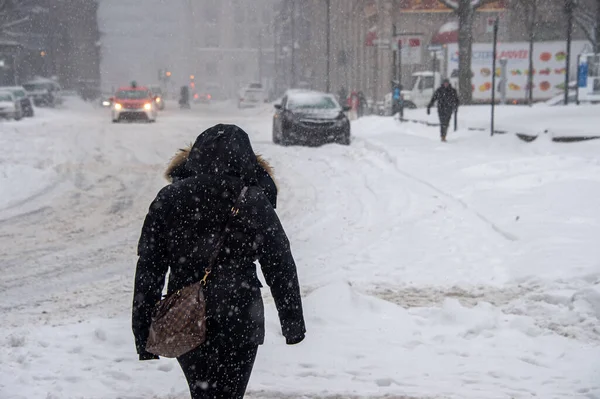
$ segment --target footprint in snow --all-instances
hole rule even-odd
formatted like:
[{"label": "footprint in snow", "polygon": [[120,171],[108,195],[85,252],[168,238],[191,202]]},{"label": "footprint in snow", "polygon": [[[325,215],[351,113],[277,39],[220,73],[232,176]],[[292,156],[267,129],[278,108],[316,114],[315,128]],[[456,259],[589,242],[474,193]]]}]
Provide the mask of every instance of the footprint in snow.
[{"label": "footprint in snow", "polygon": [[396,381],[390,378],[381,378],[376,380],[375,381],[376,385],[380,386],[381,387],[387,387],[392,385],[393,384],[399,385]]},{"label": "footprint in snow", "polygon": [[101,329],[96,329],[94,332],[95,337],[99,340],[102,341],[106,341],[107,337],[105,331],[104,331]]},{"label": "footprint in snow", "polygon": [[128,381],[132,379],[131,376],[125,373],[117,371],[108,371],[104,373],[106,374],[105,375],[109,376],[116,380],[123,381]]},{"label": "footprint in snow", "polygon": [[162,364],[161,364],[156,368],[160,371],[166,372],[170,372],[173,368],[173,364],[171,363],[164,363]]}]

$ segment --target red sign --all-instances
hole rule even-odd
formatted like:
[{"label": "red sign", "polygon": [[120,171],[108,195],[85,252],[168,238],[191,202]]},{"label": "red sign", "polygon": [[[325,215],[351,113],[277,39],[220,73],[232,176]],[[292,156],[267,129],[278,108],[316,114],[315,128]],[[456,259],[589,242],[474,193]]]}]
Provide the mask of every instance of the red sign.
[{"label": "red sign", "polygon": [[[441,1],[437,0],[400,0],[400,9],[404,12],[412,12],[416,13],[431,12],[451,12],[452,10],[444,5]],[[507,7],[508,0],[498,0],[480,7],[476,10],[485,12],[504,11]],[[457,4],[457,0],[449,0],[450,3]],[[478,0],[471,0],[474,2]]]}]

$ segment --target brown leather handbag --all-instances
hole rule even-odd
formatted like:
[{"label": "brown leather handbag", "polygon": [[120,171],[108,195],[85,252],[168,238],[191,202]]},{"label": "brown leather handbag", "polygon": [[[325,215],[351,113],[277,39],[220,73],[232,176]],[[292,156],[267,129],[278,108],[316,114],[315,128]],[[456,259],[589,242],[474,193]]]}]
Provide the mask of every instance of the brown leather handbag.
[{"label": "brown leather handbag", "polygon": [[217,244],[212,254],[205,272],[203,279],[167,296],[158,303],[153,313],[146,350],[156,355],[171,358],[178,357],[196,348],[206,341],[206,303],[203,289],[206,285],[229,230],[232,221],[239,211],[239,207],[248,189],[244,187],[231,211],[230,215]]}]

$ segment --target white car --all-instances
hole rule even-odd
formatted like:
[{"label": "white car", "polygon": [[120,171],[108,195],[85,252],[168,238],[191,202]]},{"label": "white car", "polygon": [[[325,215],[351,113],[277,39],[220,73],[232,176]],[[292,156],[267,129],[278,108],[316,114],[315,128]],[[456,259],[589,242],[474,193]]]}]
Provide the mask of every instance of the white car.
[{"label": "white car", "polygon": [[18,121],[23,118],[23,113],[20,102],[11,92],[6,91],[2,91],[0,94],[0,117],[8,118],[13,119]]},{"label": "white car", "polygon": [[256,107],[266,102],[267,98],[262,84],[258,83],[252,83],[240,91],[240,94],[238,102],[238,108]]}]

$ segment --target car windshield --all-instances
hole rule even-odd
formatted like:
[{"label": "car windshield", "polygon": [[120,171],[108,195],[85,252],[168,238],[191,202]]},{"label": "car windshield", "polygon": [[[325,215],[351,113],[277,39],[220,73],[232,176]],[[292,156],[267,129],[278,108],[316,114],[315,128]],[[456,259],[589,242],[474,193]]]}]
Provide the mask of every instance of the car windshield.
[{"label": "car windshield", "polygon": [[48,90],[52,89],[52,84],[50,83],[27,83],[22,86],[27,90],[30,91]]},{"label": "car windshield", "polygon": [[13,91],[13,94],[18,98],[22,98],[26,96],[25,92],[22,90],[17,90]]},{"label": "car windshield", "polygon": [[121,90],[116,93],[116,98],[121,99],[145,99],[149,97],[149,93],[147,91],[143,90]]},{"label": "car windshield", "polygon": [[152,88],[151,90],[153,94],[157,95],[162,96],[162,89],[158,88]]},{"label": "car windshield", "polygon": [[313,94],[305,93],[307,94],[296,95],[292,97],[288,98],[287,108],[291,110],[332,109],[336,109],[340,108],[339,104],[331,97],[326,95]]},{"label": "car windshield", "polygon": [[0,93],[0,101],[6,102],[9,101],[14,101],[9,93]]}]

